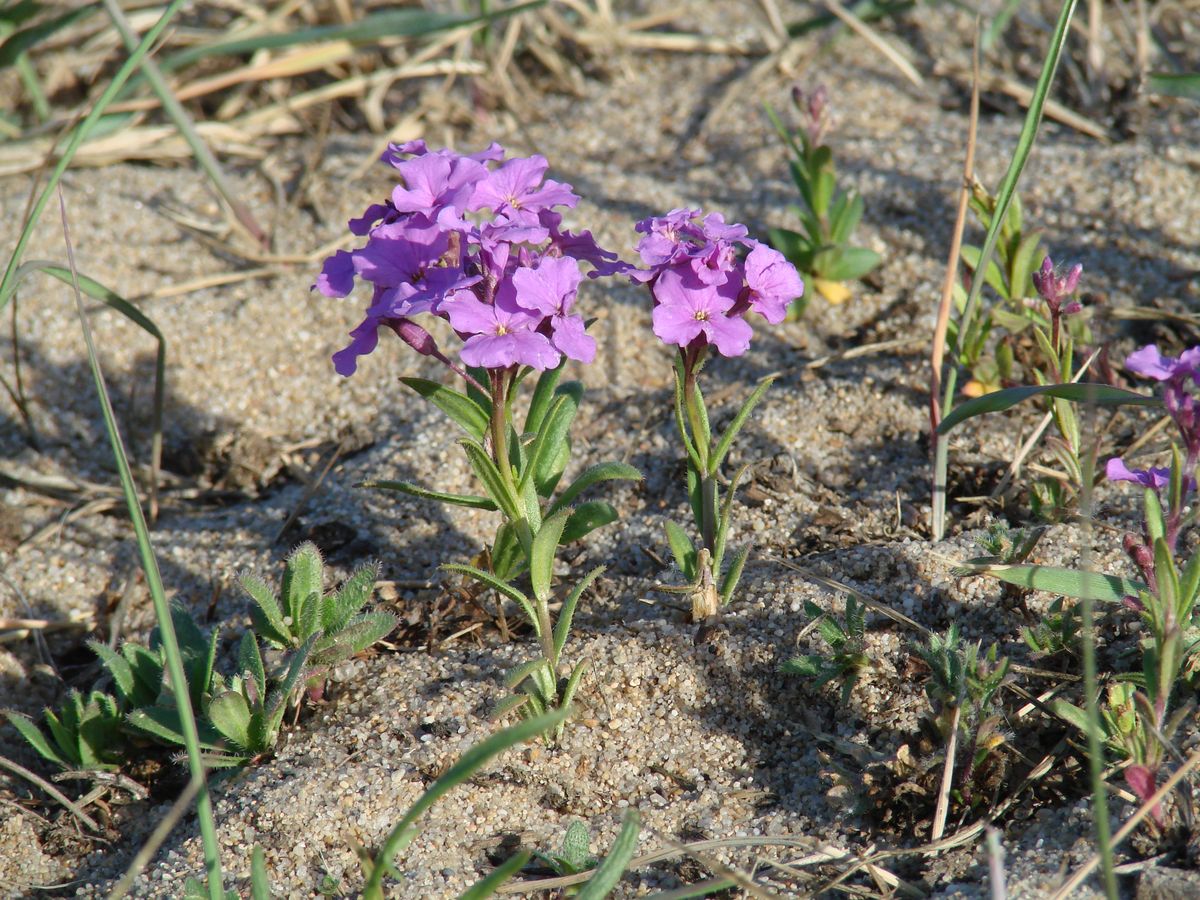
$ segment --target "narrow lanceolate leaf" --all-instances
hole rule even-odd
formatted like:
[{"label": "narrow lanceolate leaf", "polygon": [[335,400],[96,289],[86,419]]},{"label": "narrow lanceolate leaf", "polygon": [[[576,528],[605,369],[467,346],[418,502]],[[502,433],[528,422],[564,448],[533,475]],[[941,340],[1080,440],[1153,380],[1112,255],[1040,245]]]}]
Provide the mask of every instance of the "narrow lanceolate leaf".
[{"label": "narrow lanceolate leaf", "polygon": [[547,603],[551,595],[551,586],[555,556],[567,521],[571,511],[563,510],[545,520],[533,539],[530,557],[530,572],[531,584],[535,597]]},{"label": "narrow lanceolate leaf", "polygon": [[272,742],[279,729],[287,706],[287,702],[301,678],[305,675],[311,650],[319,637],[318,633],[310,636],[304,644],[294,652],[285,678],[273,696],[266,711],[268,718],[266,722],[266,730]]},{"label": "narrow lanceolate leaf", "polygon": [[666,520],[665,528],[669,545],[676,562],[686,580],[691,581],[696,578],[696,552],[692,543],[682,528],[672,520]]},{"label": "narrow lanceolate leaf", "polygon": [[750,550],[749,546],[744,546],[735,555],[723,577],[720,588],[720,597],[723,605],[728,604],[739,581]]},{"label": "narrow lanceolate leaf", "polygon": [[9,721],[32,747],[45,759],[63,768],[70,768],[71,764],[53,749],[43,733],[30,718],[24,715],[6,710],[5,715]]},{"label": "narrow lanceolate leaf", "polygon": [[569,429],[577,411],[577,407],[572,396],[561,393],[556,395],[529,449],[529,460],[521,478],[522,488],[532,480],[540,493],[546,494],[542,488],[554,474],[562,446],[566,442]]},{"label": "narrow lanceolate leaf", "polygon": [[361,565],[342,586],[337,593],[322,600],[321,627],[328,633],[338,632],[356,615],[360,612],[370,598],[379,573],[379,562]]},{"label": "narrow lanceolate leaf", "polygon": [[265,581],[255,575],[246,573],[240,576],[239,581],[245,591],[256,602],[250,613],[255,631],[269,643],[281,649],[290,645],[290,630],[284,619],[277,597]]},{"label": "narrow lanceolate leaf", "polygon": [[312,542],[305,542],[296,548],[287,560],[281,590],[285,610],[294,622],[303,616],[305,607],[312,594],[320,595],[323,590],[324,563],[319,550]]},{"label": "narrow lanceolate leaf", "polygon": [[607,462],[591,466],[579,475],[568,487],[564,489],[547,511],[551,515],[561,509],[571,505],[583,492],[593,485],[610,480],[621,480],[640,481],[643,477],[639,470],[629,464],[620,462]]},{"label": "narrow lanceolate leaf", "polygon": [[486,491],[510,520],[519,520],[523,518],[517,503],[517,498],[513,497],[498,468],[481,444],[471,439],[464,439],[459,442],[463,446],[473,470],[483,484]]},{"label": "narrow lanceolate leaf", "polygon": [[99,641],[89,640],[87,643],[89,647],[99,658],[112,677],[117,692],[124,703],[128,704],[135,692],[137,686],[135,676],[132,668],[128,661],[120,654]]},{"label": "narrow lanceolate leaf", "polygon": [[253,849],[251,859],[251,900],[268,900],[272,898],[268,874],[265,861],[265,854],[261,846],[256,844]]},{"label": "narrow lanceolate leaf", "polygon": [[1165,96],[1171,96],[1200,101],[1200,73],[1150,73],[1147,80],[1147,87],[1150,92]]},{"label": "narrow lanceolate leaf", "polygon": [[390,480],[372,480],[356,483],[356,487],[386,490],[404,493],[415,497],[437,501],[465,507],[492,511],[497,509],[497,504],[487,497],[475,495],[464,495],[425,489],[409,482]]},{"label": "narrow lanceolate leaf", "polygon": [[580,598],[585,590],[605,571],[606,567],[602,565],[596,567],[587,573],[574,587],[563,604],[554,628],[554,640],[555,662],[561,657],[562,650],[571,627],[573,617]]},{"label": "narrow lanceolate leaf", "polygon": [[626,813],[621,830],[609,853],[591,878],[583,887],[577,895],[578,900],[604,900],[613,890],[625,872],[636,850],[640,829],[639,815],[636,810],[631,809]]},{"label": "narrow lanceolate leaf", "polygon": [[448,792],[469,779],[494,757],[508,748],[549,731],[565,719],[568,710],[560,709],[547,714],[527,719],[491,736],[472,747],[424,793],[393,828],[385,840],[363,890],[366,900],[383,900],[382,880],[395,854],[401,849],[404,836],[418,818]]},{"label": "narrow lanceolate leaf", "polygon": [[560,538],[560,544],[565,545],[580,539],[596,529],[615,522],[619,516],[612,505],[604,501],[589,501],[578,505],[572,511]]},{"label": "narrow lanceolate leaf", "polygon": [[1098,601],[1119,602],[1126,596],[1136,596],[1147,589],[1145,584],[1130,579],[1097,573],[1092,573],[1052,566],[1032,565],[1007,565],[996,563],[987,558],[966,561],[961,568],[963,574],[985,574],[1014,585],[1080,599],[1087,597]]},{"label": "narrow lanceolate leaf", "polygon": [[726,430],[709,459],[709,474],[715,474],[729,451],[735,438],[744,425],[751,412],[765,394],[778,375],[771,375],[761,379],[755,389],[743,404]]},{"label": "narrow lanceolate leaf", "polygon": [[540,375],[530,402],[524,426],[524,433],[529,434],[535,434],[539,433],[549,410],[555,398],[555,391],[562,374],[565,360],[558,367],[546,370]]},{"label": "narrow lanceolate leaf", "polygon": [[396,627],[398,619],[389,612],[378,611],[361,615],[350,620],[342,629],[331,635],[327,634],[319,641],[313,652],[311,663],[315,666],[334,665],[359,653],[385,637]]},{"label": "narrow lanceolate leaf", "polygon": [[266,674],[261,654],[253,631],[246,631],[240,642],[238,659],[239,673],[253,682],[258,691],[258,698],[266,697]]},{"label": "narrow lanceolate leaf", "polygon": [[436,382],[414,377],[405,377],[400,379],[406,385],[420,395],[433,403],[477,441],[482,439],[489,427],[489,414],[472,399],[461,393]]},{"label": "narrow lanceolate leaf", "polygon": [[1025,400],[1039,396],[1054,397],[1082,403],[1092,403],[1104,406],[1133,405],[1159,407],[1163,402],[1157,398],[1105,385],[1078,383],[1068,383],[1039,386],[1020,386],[993,392],[961,404],[944,418],[938,428],[938,434],[945,434],[964,420],[983,414],[1005,410]]},{"label": "narrow lanceolate leaf", "polygon": [[441,568],[445,570],[458,572],[469,576],[516,602],[522,609],[537,632],[539,628],[539,620],[529,599],[519,590],[491,573],[470,565],[462,564],[444,564]]}]

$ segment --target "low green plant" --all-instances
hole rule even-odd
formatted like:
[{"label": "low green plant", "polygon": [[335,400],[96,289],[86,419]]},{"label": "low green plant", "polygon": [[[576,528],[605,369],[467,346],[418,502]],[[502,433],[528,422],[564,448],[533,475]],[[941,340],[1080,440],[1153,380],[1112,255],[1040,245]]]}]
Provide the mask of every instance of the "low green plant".
[{"label": "low green plant", "polygon": [[86,695],[73,689],[62,702],[57,712],[49,708],[44,711],[44,720],[50,738],[27,716],[10,711],[4,712],[9,721],[25,739],[42,757],[64,770],[77,769],[117,770],[122,759],[125,741],[121,733],[123,716],[116,699],[111,695],[95,690]]},{"label": "low green plant", "polygon": [[926,663],[931,673],[926,692],[934,712],[933,723],[944,741],[948,743],[956,728],[962,736],[961,744],[965,749],[966,762],[958,778],[958,788],[952,793],[962,802],[972,804],[976,787],[991,758],[1008,739],[1001,727],[1003,720],[996,706],[996,694],[1009,679],[1009,659],[999,656],[998,647],[993,644],[986,653],[981,653],[981,642],[963,644],[959,626],[955,622],[945,635],[931,634],[926,643],[917,647],[917,655]]},{"label": "low green plant", "polygon": [[[882,258],[873,250],[852,245],[851,240],[864,212],[864,202],[856,190],[839,188],[831,147],[823,142],[831,122],[827,88],[823,84],[807,94],[798,87],[793,90],[793,100],[803,120],[802,127],[790,131],[768,103],[765,110],[791,154],[789,169],[804,205],[788,207],[800,224],[800,231],[784,228],[769,228],[770,243],[788,258],[822,296],[835,305],[850,298],[850,290],[845,283],[862,277],[880,264]],[[807,293],[794,301],[789,311],[790,319],[800,318],[812,295]]]},{"label": "low green plant", "polygon": [[[557,853],[546,853],[535,851],[533,855],[560,876],[574,875],[595,868],[600,861],[590,853],[590,835],[586,825],[577,820],[570,823]],[[565,896],[576,896],[579,887],[573,886],[565,889]]]},{"label": "low green plant", "polygon": [[813,679],[815,688],[841,678],[841,703],[847,704],[860,673],[869,666],[870,661],[865,651],[865,608],[851,595],[846,601],[845,615],[840,622],[811,601],[806,600],[804,606],[806,613],[816,621],[817,630],[830,648],[825,653],[796,656],[782,664],[783,672]]},{"label": "low green plant", "polygon": [[287,559],[280,594],[276,594],[261,578],[248,572],[240,576],[240,584],[256,605],[250,611],[254,629],[265,642],[280,650],[293,651],[315,637],[308,661],[310,672],[306,681],[310,697],[319,697],[324,691],[324,673],[379,641],[394,629],[397,621],[394,615],[383,611],[361,612],[373,593],[379,570],[378,563],[359,566],[336,593],[324,593],[324,562],[319,550],[312,542],[305,542],[295,549]]}]

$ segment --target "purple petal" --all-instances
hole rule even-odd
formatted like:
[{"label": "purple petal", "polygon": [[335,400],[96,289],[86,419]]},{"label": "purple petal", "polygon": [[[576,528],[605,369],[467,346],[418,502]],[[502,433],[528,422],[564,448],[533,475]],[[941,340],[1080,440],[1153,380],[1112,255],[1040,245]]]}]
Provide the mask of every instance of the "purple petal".
[{"label": "purple petal", "polygon": [[771,324],[778,324],[785,319],[789,304],[804,293],[804,283],[794,266],[778,251],[761,244],[751,251],[745,262],[746,282],[750,289],[750,305]]},{"label": "purple petal", "polygon": [[355,373],[357,366],[357,358],[369,354],[376,348],[378,340],[378,328],[381,322],[376,318],[369,315],[366,319],[350,332],[351,342],[347,347],[333,354],[332,358],[336,371],[343,376],[349,376]]},{"label": "purple petal", "polygon": [[521,307],[539,312],[545,316],[569,313],[582,277],[576,261],[568,257],[547,257],[542,259],[536,268],[519,268],[512,275],[516,301]]},{"label": "purple petal", "polygon": [[1130,372],[1161,381],[1171,379],[1176,373],[1179,362],[1172,357],[1163,356],[1156,345],[1148,345],[1126,356],[1125,367]]},{"label": "purple petal", "polygon": [[743,355],[748,348],[753,334],[751,326],[740,316],[734,317],[715,315],[704,322],[705,330],[711,344],[713,344],[721,355],[728,357]]},{"label": "purple petal", "polygon": [[593,363],[596,352],[596,343],[593,337],[587,334],[582,316],[558,316],[553,319],[552,330],[552,342],[555,348],[571,359],[587,364]]},{"label": "purple petal", "polygon": [[350,252],[339,250],[332,256],[326,259],[313,287],[327,297],[345,297],[353,291],[355,272],[354,258]]},{"label": "purple petal", "polygon": [[703,333],[703,323],[695,317],[694,311],[681,304],[660,304],[652,311],[652,326],[654,334],[666,344],[686,347]]},{"label": "purple petal", "polygon": [[495,307],[485,304],[468,291],[461,291],[442,303],[439,311],[447,316],[453,329],[461,334],[494,334],[498,325]]}]

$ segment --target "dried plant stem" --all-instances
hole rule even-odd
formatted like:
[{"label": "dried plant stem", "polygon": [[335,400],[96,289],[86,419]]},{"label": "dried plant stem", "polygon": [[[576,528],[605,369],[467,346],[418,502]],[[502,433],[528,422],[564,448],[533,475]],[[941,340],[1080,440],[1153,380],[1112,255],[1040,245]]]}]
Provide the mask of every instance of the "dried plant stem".
[{"label": "dried plant stem", "polygon": [[102,830],[99,824],[68,798],[54,785],[22,766],[0,755],[0,768],[4,768],[28,781],[43,791],[66,808],[84,825],[94,833],[98,833]]},{"label": "dried plant stem", "polygon": [[940,397],[943,391],[942,375],[949,321],[958,269],[973,178],[979,109],[979,22],[977,18],[973,51],[973,75],[966,152],[955,224],[935,329],[931,355],[930,408],[930,438],[935,460],[932,490],[932,507],[931,524],[933,540],[940,541],[944,534],[945,524],[947,449],[947,438],[936,433],[943,414],[951,405],[954,377],[949,378],[946,389],[945,411]]},{"label": "dried plant stem", "polygon": [[[1191,753],[1182,766],[1176,770],[1150,798],[1143,803],[1112,837],[1112,846],[1122,842],[1162,801],[1182,780],[1200,764],[1200,749]],[[1097,852],[1083,865],[1051,896],[1048,900],[1063,900],[1075,891],[1095,870],[1103,861],[1101,853]]]},{"label": "dried plant stem", "polygon": [[925,81],[914,66],[877,32],[848,10],[837,0],[824,0],[825,7],[835,16],[866,41],[882,55],[912,84],[917,87],[923,87]]},{"label": "dried plant stem", "polygon": [[955,705],[950,725],[950,732],[946,744],[946,756],[930,836],[932,841],[940,840],[944,833],[945,825],[949,809],[949,796],[953,781],[953,777],[957,747],[959,726],[961,718],[961,705]]}]

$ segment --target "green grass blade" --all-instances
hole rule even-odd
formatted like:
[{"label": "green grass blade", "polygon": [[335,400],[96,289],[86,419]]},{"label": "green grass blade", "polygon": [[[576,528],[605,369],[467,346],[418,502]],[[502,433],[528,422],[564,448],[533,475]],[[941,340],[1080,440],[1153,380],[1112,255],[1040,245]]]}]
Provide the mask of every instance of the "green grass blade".
[{"label": "green grass blade", "polygon": [[60,30],[69,26],[82,19],[92,15],[99,10],[98,4],[88,4],[69,11],[55,17],[16,31],[0,44],[0,68],[6,68],[17,62],[20,56]]},{"label": "green grass blade", "polygon": [[1080,599],[1086,597],[1100,601],[1118,603],[1126,596],[1136,596],[1147,589],[1145,584],[1131,579],[1052,566],[1036,565],[1008,565],[995,563],[988,558],[967,561],[960,567],[962,574],[977,575],[987,575],[1017,586]]},{"label": "green grass blade", "polygon": [[[151,519],[157,518],[158,490],[163,441],[163,413],[165,402],[165,375],[166,341],[158,326],[132,303],[96,280],[76,272],[80,289],[91,298],[100,301],[125,317],[155,339],[157,343],[155,362],[155,382],[152,421],[152,433],[150,485],[150,499]],[[52,262],[39,260],[32,260],[19,266],[14,279],[14,286],[22,281],[26,275],[36,271],[43,272],[69,285],[73,283],[71,270]]]},{"label": "green grass blade", "polygon": [[459,900],[485,900],[492,897],[498,888],[520,871],[530,861],[531,853],[526,850],[522,850],[496,868],[484,878],[460,895]]},{"label": "green grass blade", "polygon": [[626,813],[621,830],[608,855],[577,895],[578,900],[604,900],[613,890],[623,875],[636,850],[640,827],[639,815],[636,810],[631,809]]},{"label": "green grass blade", "polygon": [[261,846],[256,844],[253,849],[251,859],[251,900],[272,900],[269,878],[265,861],[265,854]]},{"label": "green grass blade", "polygon": [[1150,73],[1147,80],[1147,89],[1152,93],[1169,96],[1200,101],[1200,73]]},{"label": "green grass blade", "polygon": [[[146,522],[100,366],[92,333],[83,305],[77,279],[75,285],[76,307],[86,345],[89,364],[125,500],[136,536],[140,559],[151,596],[171,681],[176,688],[175,699],[180,717],[190,773],[201,784],[196,801],[197,810],[204,851],[211,900],[224,900],[220,861],[220,848],[213,816],[211,797],[206,783],[198,730],[189,695],[183,660]],[[72,275],[76,273],[73,251],[69,238],[65,205],[60,193],[60,204],[68,259]],[[158,24],[163,25],[179,4],[172,3]]]},{"label": "green grass blade", "polygon": [[961,422],[978,415],[1005,410],[1027,399],[1042,396],[1064,399],[1069,401],[1107,406],[1133,405],[1138,406],[1161,407],[1163,402],[1158,398],[1110,386],[1090,383],[1066,383],[1040,386],[1020,386],[992,392],[961,404],[943,418],[938,427],[938,434],[943,436]]},{"label": "green grass blade", "polygon": [[405,834],[420,816],[451,790],[469,779],[495,756],[515,745],[547,732],[565,719],[568,710],[561,709],[533,718],[527,719],[489,737],[472,747],[415,802],[405,815],[392,829],[380,850],[363,890],[366,900],[383,900],[382,880]]},{"label": "green grass blade", "polygon": [[16,285],[15,276],[23,254],[45,207],[83,141],[87,138],[104,112],[148,52],[156,44],[164,29],[187,0],[171,0],[157,22],[143,37],[137,48],[122,65],[82,122],[75,128],[54,169],[48,178],[23,227],[0,282],[0,311],[5,307]]},{"label": "green grass blade", "polygon": [[[1005,175],[997,192],[996,206],[981,253],[981,263],[985,272],[987,263],[991,261],[1018,184],[1021,174],[1033,147],[1042,117],[1043,109],[1061,57],[1077,0],[1065,0],[1048,47],[1040,76],[1036,84],[1017,144]],[[978,308],[985,279],[974,278],[957,334],[969,335]]]}]

